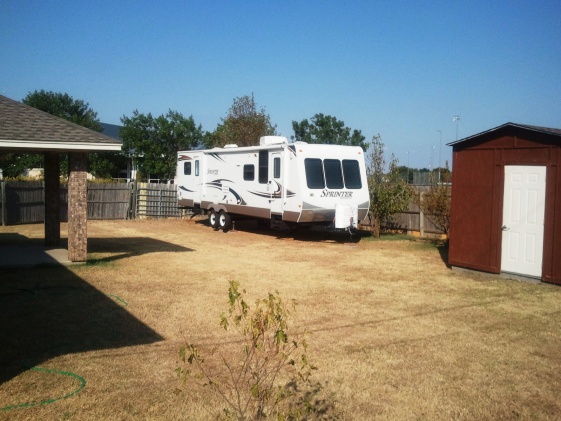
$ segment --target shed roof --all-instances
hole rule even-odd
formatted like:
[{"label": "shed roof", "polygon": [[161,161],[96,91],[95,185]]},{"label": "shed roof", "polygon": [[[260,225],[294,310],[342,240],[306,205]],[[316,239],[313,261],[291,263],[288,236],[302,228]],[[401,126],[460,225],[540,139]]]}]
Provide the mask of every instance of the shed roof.
[{"label": "shed roof", "polygon": [[528,125],[526,125],[509,122],[502,125],[480,133],[446,144],[449,146],[454,146],[466,142],[470,141],[477,138],[491,134],[494,132],[498,133],[505,130],[512,129],[519,129],[530,132],[535,133],[540,133],[559,137],[559,141],[561,142],[561,129],[550,128]]},{"label": "shed roof", "polygon": [[37,109],[0,95],[0,149],[19,151],[25,150],[32,151],[80,151],[84,152],[91,151],[121,151],[121,142],[115,139]]}]

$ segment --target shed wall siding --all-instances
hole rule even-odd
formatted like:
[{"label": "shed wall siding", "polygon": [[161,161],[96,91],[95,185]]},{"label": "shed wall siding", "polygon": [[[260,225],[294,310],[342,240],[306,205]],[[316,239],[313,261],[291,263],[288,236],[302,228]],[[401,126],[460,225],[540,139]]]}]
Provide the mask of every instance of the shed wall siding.
[{"label": "shed wall siding", "polygon": [[546,201],[544,243],[544,260],[543,281],[561,284],[561,183],[561,149],[552,150],[552,160],[553,164],[549,167],[547,172]]},{"label": "shed wall siding", "polygon": [[492,236],[492,231],[494,226],[493,213],[490,205],[493,203],[494,189],[493,154],[483,150],[471,150],[460,153],[454,152],[452,207],[450,226],[450,240],[449,261],[451,265],[497,273],[498,269]]}]

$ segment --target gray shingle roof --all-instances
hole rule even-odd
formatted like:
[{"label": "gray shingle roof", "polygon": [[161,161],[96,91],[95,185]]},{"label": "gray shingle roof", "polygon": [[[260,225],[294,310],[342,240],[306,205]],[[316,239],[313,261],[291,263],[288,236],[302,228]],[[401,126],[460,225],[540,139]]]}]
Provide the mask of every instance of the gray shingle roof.
[{"label": "gray shingle roof", "polygon": [[60,118],[0,95],[0,149],[45,151],[50,150],[64,151],[73,150],[88,151],[121,150],[121,142],[115,139]]}]

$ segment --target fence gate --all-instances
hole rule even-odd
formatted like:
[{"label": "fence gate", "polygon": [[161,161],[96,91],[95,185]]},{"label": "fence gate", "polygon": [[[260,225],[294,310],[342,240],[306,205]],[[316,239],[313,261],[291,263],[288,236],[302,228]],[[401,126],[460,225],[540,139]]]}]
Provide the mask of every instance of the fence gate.
[{"label": "fence gate", "polygon": [[176,185],[169,185],[145,183],[138,183],[136,187],[136,192],[135,196],[136,200],[136,217],[150,217],[154,218],[181,217],[181,211],[178,207],[178,202],[176,189]]}]

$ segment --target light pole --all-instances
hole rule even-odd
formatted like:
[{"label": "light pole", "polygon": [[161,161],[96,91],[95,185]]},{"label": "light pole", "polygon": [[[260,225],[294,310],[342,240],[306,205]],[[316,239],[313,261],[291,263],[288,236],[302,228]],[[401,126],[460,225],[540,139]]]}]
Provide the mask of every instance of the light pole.
[{"label": "light pole", "polygon": [[434,180],[433,176],[434,172],[434,167],[432,164],[434,161],[434,149],[435,149],[434,145],[433,145],[430,156],[430,166],[429,170],[430,183],[432,184]]},{"label": "light pole", "polygon": [[405,152],[407,153],[407,176],[406,183],[409,184],[409,167],[410,163],[409,158],[409,151]]},{"label": "light pole", "polygon": [[455,115],[454,117],[453,115],[453,121],[456,122],[456,142],[458,139],[458,126],[460,118],[460,116],[459,115]]},{"label": "light pole", "polygon": [[438,176],[438,180],[440,184],[441,178],[441,154],[442,136],[442,132],[441,130],[437,130],[437,131],[440,135],[439,144],[439,151]]}]

